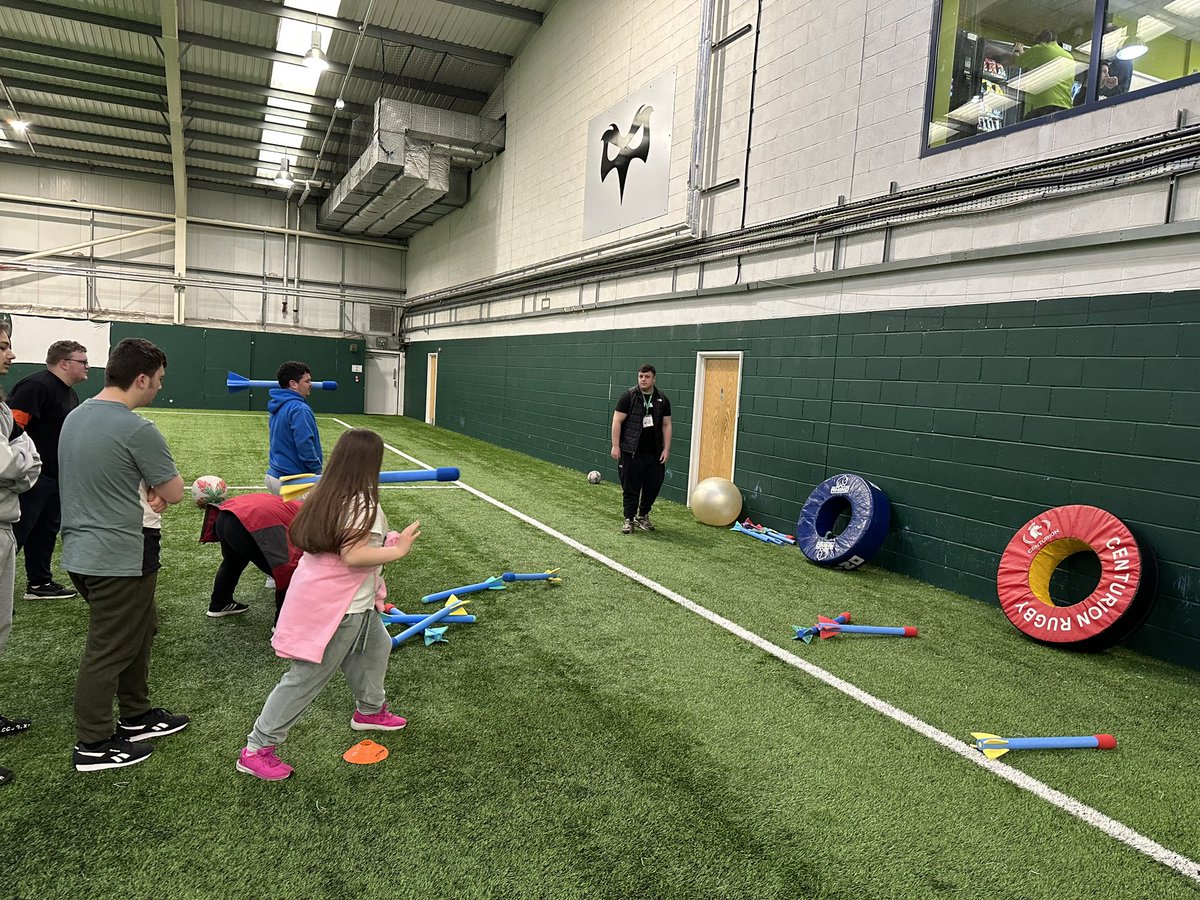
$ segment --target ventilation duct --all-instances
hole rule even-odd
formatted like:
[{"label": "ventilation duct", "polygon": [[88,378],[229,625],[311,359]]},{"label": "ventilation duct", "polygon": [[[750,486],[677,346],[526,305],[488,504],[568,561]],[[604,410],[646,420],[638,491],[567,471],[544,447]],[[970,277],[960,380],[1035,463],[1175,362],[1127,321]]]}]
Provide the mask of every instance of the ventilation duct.
[{"label": "ventilation duct", "polygon": [[401,229],[408,233],[465,204],[468,195],[469,171],[484,164],[504,148],[504,124],[497,120],[382,98],[375,103],[375,126],[370,144],[321,206],[318,225],[348,233],[384,236]]}]

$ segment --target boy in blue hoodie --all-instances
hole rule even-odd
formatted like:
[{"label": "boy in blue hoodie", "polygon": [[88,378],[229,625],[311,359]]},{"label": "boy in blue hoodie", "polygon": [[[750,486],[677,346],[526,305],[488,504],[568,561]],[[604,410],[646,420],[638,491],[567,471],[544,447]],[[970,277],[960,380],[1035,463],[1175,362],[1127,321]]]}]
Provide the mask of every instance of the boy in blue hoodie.
[{"label": "boy in blue hoodie", "polygon": [[278,368],[277,379],[280,387],[270,389],[268,406],[269,422],[269,462],[266,478],[267,489],[274,494],[280,494],[282,476],[302,474],[321,474],[323,457],[315,416],[306,401],[312,389],[312,377],[308,365],[297,361],[287,361]]}]

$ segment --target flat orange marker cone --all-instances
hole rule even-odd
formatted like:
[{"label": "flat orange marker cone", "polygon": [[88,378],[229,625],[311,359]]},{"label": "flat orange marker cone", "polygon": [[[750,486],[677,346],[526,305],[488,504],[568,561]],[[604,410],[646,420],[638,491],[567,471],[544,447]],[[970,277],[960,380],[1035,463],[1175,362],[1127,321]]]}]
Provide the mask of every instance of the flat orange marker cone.
[{"label": "flat orange marker cone", "polygon": [[343,755],[343,759],[350,763],[366,765],[376,763],[386,758],[389,752],[387,748],[371,740],[364,740],[350,747]]}]

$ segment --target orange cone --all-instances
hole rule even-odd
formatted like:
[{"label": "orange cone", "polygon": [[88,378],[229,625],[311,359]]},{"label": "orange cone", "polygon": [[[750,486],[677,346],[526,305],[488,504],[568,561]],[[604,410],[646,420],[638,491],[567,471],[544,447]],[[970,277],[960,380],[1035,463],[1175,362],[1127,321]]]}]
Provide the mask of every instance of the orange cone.
[{"label": "orange cone", "polygon": [[387,748],[371,740],[364,740],[350,747],[343,755],[343,759],[353,764],[372,764],[381,761],[387,757],[389,752]]}]

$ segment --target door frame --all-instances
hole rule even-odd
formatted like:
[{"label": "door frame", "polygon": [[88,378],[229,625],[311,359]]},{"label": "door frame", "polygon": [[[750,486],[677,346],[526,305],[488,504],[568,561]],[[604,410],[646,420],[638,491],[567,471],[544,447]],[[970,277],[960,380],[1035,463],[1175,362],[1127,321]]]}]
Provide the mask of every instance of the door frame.
[{"label": "door frame", "polygon": [[[427,353],[426,382],[426,396],[424,420],[426,424],[435,425],[436,416],[437,380],[439,366],[438,361],[438,351]],[[433,371],[432,384],[429,376],[431,367]],[[430,403],[431,395],[434,402]]]},{"label": "door frame", "polygon": [[375,413],[381,415],[403,416],[404,412],[404,394],[405,360],[404,354],[394,351],[379,351],[367,350],[364,357],[364,402],[366,391],[366,380],[369,375],[365,368],[371,358],[396,358],[396,382],[394,386],[396,393],[394,411],[386,413]]},{"label": "door frame", "polygon": [[689,508],[691,495],[698,481],[697,477],[702,435],[698,432],[703,423],[705,363],[707,359],[734,359],[738,360],[737,377],[737,391],[735,399],[732,462],[736,463],[736,450],[740,409],[740,399],[744,361],[744,351],[697,351],[696,362],[694,392],[694,406],[692,414],[692,426],[690,447],[689,470],[686,501]]}]

